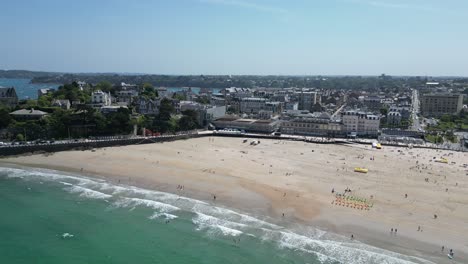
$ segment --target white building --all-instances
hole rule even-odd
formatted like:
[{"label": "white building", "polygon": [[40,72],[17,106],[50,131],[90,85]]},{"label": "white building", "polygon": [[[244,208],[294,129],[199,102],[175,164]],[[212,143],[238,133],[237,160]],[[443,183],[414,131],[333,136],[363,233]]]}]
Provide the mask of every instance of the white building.
[{"label": "white building", "polygon": [[251,97],[253,94],[253,90],[249,88],[245,88],[229,87],[231,88],[226,88],[221,91],[225,98],[229,97],[234,98],[240,98]]},{"label": "white building", "polygon": [[138,91],[132,90],[122,90],[116,92],[117,100],[117,102],[122,103],[130,104],[133,102],[134,98],[138,96]]},{"label": "white building", "polygon": [[256,114],[262,110],[266,110],[266,99],[264,98],[258,98],[253,97],[249,98],[242,98],[240,102],[240,112],[243,113],[252,114]]},{"label": "white building", "polygon": [[299,118],[301,117],[288,120],[284,120],[281,125],[281,132],[287,134],[307,135],[318,136],[337,136],[343,134],[343,126],[340,122],[333,120],[325,118],[314,117],[308,118]]},{"label": "white building", "polygon": [[400,125],[401,123],[402,116],[400,112],[396,111],[392,111],[387,114],[387,124],[392,125]]},{"label": "white building", "polygon": [[92,104],[95,104],[93,105],[101,107],[103,106],[107,106],[111,105],[112,99],[110,93],[106,93],[100,90],[99,90],[92,93]]},{"label": "white building", "polygon": [[284,110],[297,110],[299,109],[298,105],[299,106],[298,102],[294,102],[288,101],[290,102],[285,102],[284,106]]},{"label": "white building", "polygon": [[181,101],[180,104],[180,110],[181,112],[185,110],[191,110],[195,111],[198,115],[198,123],[202,126],[208,125],[210,122],[214,120],[222,117],[226,115],[226,106],[215,106],[203,105],[196,102],[190,101]]},{"label": "white building", "polygon": [[55,91],[55,89],[49,88],[44,88],[42,89],[38,89],[38,98],[39,98],[50,93],[56,92]]},{"label": "white building", "polygon": [[67,99],[59,100],[61,99],[55,99],[54,101],[53,99],[52,106],[56,106],[61,108],[65,110],[69,110],[71,106],[71,104],[69,100]]},{"label": "white building", "polygon": [[271,133],[278,130],[280,125],[280,120],[266,120],[246,119],[242,119],[238,117],[229,116],[225,116],[217,119],[213,121],[213,123],[217,129],[232,129],[243,130],[247,132],[266,133]]},{"label": "white building", "polygon": [[296,95],[298,95],[298,109],[301,110],[307,110],[312,111],[312,108],[315,104],[320,103],[320,95],[316,92],[308,92],[302,91]]},{"label": "white building", "polygon": [[375,115],[354,111],[347,111],[342,113],[342,121],[344,130],[346,133],[350,133],[354,132],[359,135],[370,136],[377,136],[378,134],[380,123],[380,117]]},{"label": "white building", "polygon": [[160,101],[161,100],[157,100],[147,99],[143,97],[140,97],[139,99],[138,97],[137,108],[138,113],[142,114],[151,115],[156,115],[159,113]]}]

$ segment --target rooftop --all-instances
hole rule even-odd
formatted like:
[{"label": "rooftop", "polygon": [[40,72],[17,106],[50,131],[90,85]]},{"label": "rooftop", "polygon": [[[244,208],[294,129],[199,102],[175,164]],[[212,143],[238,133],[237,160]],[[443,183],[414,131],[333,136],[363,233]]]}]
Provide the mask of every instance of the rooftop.
[{"label": "rooftop", "polygon": [[22,109],[9,113],[12,115],[25,116],[23,115],[36,116],[42,116],[47,115],[47,113],[39,110],[31,109],[30,110],[26,109]]}]

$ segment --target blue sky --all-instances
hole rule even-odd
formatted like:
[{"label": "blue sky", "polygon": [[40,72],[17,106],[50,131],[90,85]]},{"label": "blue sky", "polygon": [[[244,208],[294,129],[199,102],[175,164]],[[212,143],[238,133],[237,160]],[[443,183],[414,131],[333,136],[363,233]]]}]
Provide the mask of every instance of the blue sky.
[{"label": "blue sky", "polygon": [[0,12],[0,68],[71,72],[123,72],[169,74],[263,74],[300,75],[374,75],[384,73],[394,75],[457,75],[468,76],[468,1],[464,0],[78,0],[2,0]]}]

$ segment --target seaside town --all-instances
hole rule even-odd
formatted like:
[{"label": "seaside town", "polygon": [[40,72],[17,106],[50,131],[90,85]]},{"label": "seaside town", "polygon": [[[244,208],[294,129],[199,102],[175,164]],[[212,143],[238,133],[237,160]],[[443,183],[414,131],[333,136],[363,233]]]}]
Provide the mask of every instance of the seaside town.
[{"label": "seaside town", "polygon": [[[468,114],[466,103],[467,84],[453,80],[421,81],[419,85],[393,87],[387,84],[395,77],[382,75],[376,78],[384,83],[379,89],[269,88],[264,87],[211,89],[205,88],[164,88],[149,83],[137,84],[101,82],[94,84],[76,81],[49,89],[38,89],[37,100],[19,100],[15,87],[1,88],[2,118],[0,161],[7,166],[34,167],[73,172],[100,178],[119,185],[154,189],[181,196],[168,208],[187,206],[177,201],[182,197],[189,197],[245,211],[254,214],[268,215],[274,223],[287,226],[297,223],[307,223],[346,237],[346,243],[388,243],[388,248],[407,254],[409,249],[415,247],[437,263],[454,263],[440,260],[463,260],[466,256],[466,226],[466,177],[468,173],[466,158]],[[91,193],[111,199],[116,194],[100,189],[87,189],[80,185],[76,191],[82,195]],[[230,224],[219,228],[233,228],[229,234],[234,234],[234,245],[243,246],[237,234],[245,232],[243,224]],[[156,214],[169,226],[176,217],[164,210]],[[195,219],[196,228],[216,228],[210,219],[200,223]],[[335,254],[330,248],[319,246],[319,252]],[[303,246],[302,237],[288,242]],[[348,244],[339,248],[342,252],[357,244]],[[73,234],[63,233],[62,239],[72,239]],[[315,246],[315,242],[307,242],[304,247]],[[369,256],[361,256],[364,264]]]},{"label": "seaside town", "polygon": [[[213,130],[223,133],[249,133],[305,136],[327,138],[373,139],[383,142],[426,145],[459,150],[465,149],[468,143],[468,113],[467,104],[468,84],[462,80],[443,78],[436,81],[427,79],[410,82],[398,77],[382,75],[375,78],[376,85],[370,89],[296,88],[229,87],[220,89],[200,88],[164,88],[152,83],[129,84],[124,82],[112,83],[105,81],[93,84],[77,80],[54,89],[38,89],[37,100],[19,100],[15,87],[0,87],[0,119],[0,145],[5,146],[44,143],[62,139],[83,139],[102,136],[154,136],[198,129]],[[327,77],[314,77],[324,83],[328,81]],[[394,84],[393,80],[398,80],[398,85]]]},{"label": "seaside town", "polygon": [[468,264],[468,70],[467,0],[291,0],[70,1],[2,1],[0,64],[0,213],[0,264],[61,263],[226,264]]}]

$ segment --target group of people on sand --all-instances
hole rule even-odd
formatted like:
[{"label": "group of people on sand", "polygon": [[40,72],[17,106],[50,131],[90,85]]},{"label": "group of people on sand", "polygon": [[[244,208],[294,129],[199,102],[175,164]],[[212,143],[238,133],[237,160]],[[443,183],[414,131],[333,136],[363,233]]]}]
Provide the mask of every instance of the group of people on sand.
[{"label": "group of people on sand", "polygon": [[[351,193],[352,192],[350,188],[347,187],[344,191],[344,194],[349,193]],[[332,187],[331,193],[334,194],[335,193],[335,189],[333,188]],[[339,193],[338,195],[340,195]]]},{"label": "group of people on sand", "polygon": [[182,185],[178,185],[177,188],[179,190],[184,190],[184,186]]},{"label": "group of people on sand", "polygon": [[398,229],[396,228],[391,228],[391,234],[395,234],[396,236]]},{"label": "group of people on sand", "polygon": [[[454,255],[453,249],[450,249],[448,255],[451,259],[452,257],[453,259]],[[444,252],[445,248],[443,245],[441,251]]]}]

